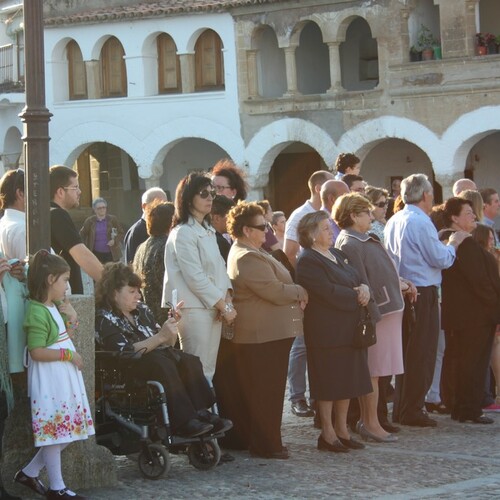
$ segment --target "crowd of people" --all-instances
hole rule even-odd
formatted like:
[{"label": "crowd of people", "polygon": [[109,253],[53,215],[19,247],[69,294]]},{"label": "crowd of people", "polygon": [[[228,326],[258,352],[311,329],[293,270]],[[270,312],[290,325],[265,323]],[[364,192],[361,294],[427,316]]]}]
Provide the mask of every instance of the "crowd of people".
[{"label": "crowd of people", "polygon": [[[319,430],[317,450],[341,454],[365,448],[363,442],[390,443],[398,441],[399,424],[418,427],[435,427],[438,423],[428,413],[447,413],[457,422],[494,423],[483,410],[500,411],[495,386],[500,379],[500,250],[494,224],[500,209],[499,193],[490,188],[478,190],[473,180],[461,179],[453,186],[453,197],[435,206],[432,182],[422,173],[394,179],[390,188],[367,186],[360,174],[360,159],[350,152],[337,157],[335,172],[317,171],[307,180],[310,197],[287,218],[284,212],[273,210],[269,201],[247,202],[248,187],[244,172],[229,160],[221,160],[208,172],[191,172],[180,181],[172,204],[161,187],[147,190],[142,197],[142,217],[125,232],[116,217],[107,213],[107,201],[98,197],[92,202],[93,214],[78,232],[67,210],[78,206],[80,193],[76,171],[61,165],[50,168],[51,216],[51,249],[40,250],[25,267],[24,171],[8,171],[0,181],[0,200],[4,214],[0,221],[0,316],[1,395],[9,411],[13,403],[11,374],[23,372],[23,347],[29,350],[28,378],[36,456],[14,476],[17,482],[48,498],[83,498],[66,487],[61,474],[60,452],[72,441],[85,439],[95,432],[80,371],[83,361],[71,341],[79,323],[67,295],[83,293],[81,269],[95,281],[96,301],[95,332],[98,349],[141,353],[134,375],[142,379],[158,379],[165,387],[172,432],[185,437],[224,432],[222,462],[234,460],[231,449],[243,449],[260,458],[285,459],[290,455],[280,433],[287,381],[292,412],[298,417],[312,417]],[[47,489],[37,476],[45,466],[51,486]],[[392,416],[387,406],[393,398]],[[12,498],[3,489],[1,498]]]}]

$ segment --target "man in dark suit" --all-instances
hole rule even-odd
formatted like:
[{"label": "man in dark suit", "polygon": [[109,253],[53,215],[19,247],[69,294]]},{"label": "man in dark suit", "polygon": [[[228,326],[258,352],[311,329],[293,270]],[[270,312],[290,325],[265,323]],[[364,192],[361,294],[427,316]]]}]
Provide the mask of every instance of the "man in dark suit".
[{"label": "man in dark suit", "polygon": [[142,204],[142,217],[132,225],[127,232],[124,239],[125,253],[126,263],[130,263],[133,262],[138,246],[145,241],[148,237],[147,229],[146,228],[145,213],[147,206],[157,199],[161,201],[168,201],[167,196],[164,190],[158,187],[154,187],[149,189],[143,193],[141,200]]},{"label": "man in dark suit", "polygon": [[226,217],[231,208],[235,205],[235,202],[231,199],[221,195],[216,195],[212,203],[211,218],[211,222],[216,231],[217,242],[221,255],[226,263],[227,265],[227,259],[232,242],[227,234],[226,221]]}]

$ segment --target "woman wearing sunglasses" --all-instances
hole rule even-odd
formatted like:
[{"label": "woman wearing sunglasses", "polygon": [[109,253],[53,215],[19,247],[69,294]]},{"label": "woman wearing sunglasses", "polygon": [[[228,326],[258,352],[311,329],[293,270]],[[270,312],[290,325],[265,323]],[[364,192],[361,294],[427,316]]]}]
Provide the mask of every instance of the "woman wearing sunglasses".
[{"label": "woman wearing sunglasses", "polygon": [[375,234],[383,244],[384,242],[384,230],[386,223],[386,214],[388,206],[388,200],[389,194],[387,190],[371,186],[367,186],[365,190],[365,195],[371,203],[373,207],[372,211],[373,219],[369,232]]},{"label": "woman wearing sunglasses", "polygon": [[294,337],[302,334],[302,311],[307,301],[307,291],[302,287],[294,283],[286,268],[261,248],[265,240],[267,226],[263,209],[256,203],[239,202],[228,214],[227,225],[229,233],[234,240],[228,258],[228,273],[233,283],[235,308],[238,312],[234,328],[233,349],[236,371],[235,383],[238,387],[238,393],[241,399],[234,415],[227,415],[233,420],[235,433],[240,443],[247,447],[252,455],[264,458],[279,459],[288,459],[288,452],[281,439],[281,426],[289,353]]},{"label": "woman wearing sunglasses", "polygon": [[185,301],[182,316],[178,326],[181,347],[184,352],[198,356],[202,362],[204,374],[211,384],[213,378],[221,334],[221,317],[230,325],[236,316],[230,295],[231,283],[227,274],[224,261],[219,251],[214,228],[210,224],[210,214],[215,193],[211,180],[205,173],[193,172],[183,178],[176,189],[175,210],[172,229],[169,235],[165,249],[165,270],[163,288],[162,306],[167,307],[169,302]]}]

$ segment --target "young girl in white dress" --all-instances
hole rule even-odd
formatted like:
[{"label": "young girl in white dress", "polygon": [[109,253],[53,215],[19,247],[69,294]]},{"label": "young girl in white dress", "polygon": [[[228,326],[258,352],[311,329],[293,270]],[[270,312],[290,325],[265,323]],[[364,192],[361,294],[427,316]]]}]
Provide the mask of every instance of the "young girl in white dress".
[{"label": "young girl in white dress", "polygon": [[[28,272],[28,282],[29,298],[24,325],[27,333],[27,343],[30,356],[28,368],[28,393],[31,400],[32,424],[35,446],[40,448],[29,464],[17,472],[15,480],[49,499],[71,499],[75,500],[85,498],[67,489],[62,477],[61,466],[61,452],[70,442],[86,439],[95,432],[81,372],[83,363],[81,357],[76,351],[71,338],[78,325],[76,312],[65,296],[67,290],[70,273],[70,269],[65,260],[42,249],[34,257]],[[51,489],[47,489],[37,477],[44,466],[47,471]]]}]

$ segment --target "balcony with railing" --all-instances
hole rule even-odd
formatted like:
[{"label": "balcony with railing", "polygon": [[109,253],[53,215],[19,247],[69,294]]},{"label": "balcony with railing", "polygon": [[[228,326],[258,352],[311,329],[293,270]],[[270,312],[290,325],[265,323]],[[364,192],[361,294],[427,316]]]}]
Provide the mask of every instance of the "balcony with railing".
[{"label": "balcony with railing", "polygon": [[22,52],[24,48],[14,44],[8,44],[6,45],[0,46],[0,93],[15,93],[24,92],[24,75],[23,66],[24,56]]}]

